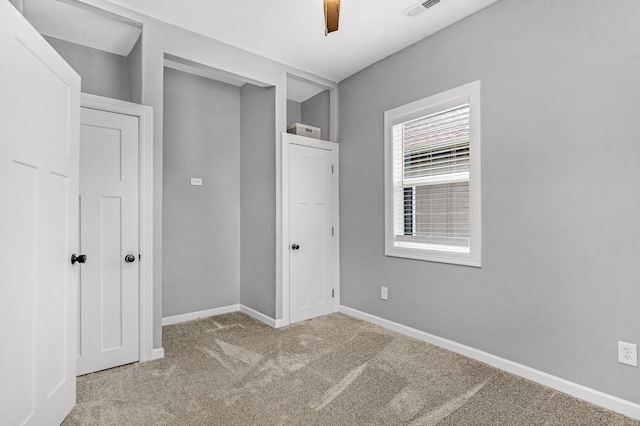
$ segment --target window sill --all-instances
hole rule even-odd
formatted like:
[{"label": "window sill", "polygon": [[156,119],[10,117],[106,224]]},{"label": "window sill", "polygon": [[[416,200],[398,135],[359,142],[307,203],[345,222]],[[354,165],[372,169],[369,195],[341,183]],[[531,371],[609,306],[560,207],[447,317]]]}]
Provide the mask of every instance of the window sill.
[{"label": "window sill", "polygon": [[482,267],[480,259],[475,256],[467,248],[449,247],[453,250],[445,250],[441,249],[435,250],[422,247],[421,248],[407,247],[404,242],[402,246],[395,246],[387,247],[385,251],[386,256],[434,262],[454,264],[466,266]]}]

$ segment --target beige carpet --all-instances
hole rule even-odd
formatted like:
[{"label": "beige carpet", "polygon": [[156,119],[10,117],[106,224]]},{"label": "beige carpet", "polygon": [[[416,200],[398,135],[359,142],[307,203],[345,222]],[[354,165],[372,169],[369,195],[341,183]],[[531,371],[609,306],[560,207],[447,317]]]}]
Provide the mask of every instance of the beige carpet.
[{"label": "beige carpet", "polygon": [[232,313],[163,328],[165,359],[130,365],[84,376],[78,378],[78,403],[63,425],[442,425],[640,425],[638,422],[445,350],[341,314],[334,314],[275,330],[241,313]]}]

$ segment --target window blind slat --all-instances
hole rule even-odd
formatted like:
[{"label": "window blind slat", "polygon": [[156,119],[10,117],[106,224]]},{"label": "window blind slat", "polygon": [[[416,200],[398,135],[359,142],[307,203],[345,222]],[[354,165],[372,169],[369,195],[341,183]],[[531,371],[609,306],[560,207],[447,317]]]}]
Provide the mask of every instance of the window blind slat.
[{"label": "window blind slat", "polygon": [[464,247],[469,247],[469,174],[470,168],[469,145],[469,105],[465,104],[448,110],[395,125],[393,129],[394,147],[394,183],[398,196],[393,197],[395,201],[394,226],[396,239]]}]

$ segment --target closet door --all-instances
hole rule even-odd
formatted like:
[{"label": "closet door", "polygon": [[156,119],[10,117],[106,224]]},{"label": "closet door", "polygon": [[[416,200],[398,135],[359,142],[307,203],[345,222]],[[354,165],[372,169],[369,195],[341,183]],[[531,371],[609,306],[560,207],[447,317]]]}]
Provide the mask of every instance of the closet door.
[{"label": "closet door", "polygon": [[328,314],[335,311],[334,294],[334,193],[333,152],[328,149],[291,143],[289,149],[289,231],[290,323]]},{"label": "closet door", "polygon": [[80,324],[77,369],[79,375],[139,361],[139,283],[138,144],[138,117],[82,107],[81,120],[80,159],[80,221],[81,249],[88,259],[81,267],[79,320]]}]

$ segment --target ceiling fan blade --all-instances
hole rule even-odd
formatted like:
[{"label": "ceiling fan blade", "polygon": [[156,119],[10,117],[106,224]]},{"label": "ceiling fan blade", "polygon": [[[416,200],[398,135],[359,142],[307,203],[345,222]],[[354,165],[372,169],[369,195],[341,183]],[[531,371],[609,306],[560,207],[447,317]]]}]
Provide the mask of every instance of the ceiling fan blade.
[{"label": "ceiling fan blade", "polygon": [[338,30],[339,15],[340,5],[340,0],[324,0],[325,26],[325,35]]}]

